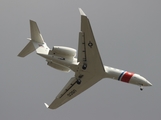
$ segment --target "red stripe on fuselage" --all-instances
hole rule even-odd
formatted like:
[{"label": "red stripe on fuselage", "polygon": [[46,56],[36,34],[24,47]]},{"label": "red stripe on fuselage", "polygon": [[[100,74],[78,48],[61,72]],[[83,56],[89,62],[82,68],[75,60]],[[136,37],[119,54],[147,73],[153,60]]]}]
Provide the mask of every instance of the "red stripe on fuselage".
[{"label": "red stripe on fuselage", "polygon": [[121,79],[122,82],[127,82],[128,84],[130,80],[134,73],[129,72],[125,72],[125,73]]}]

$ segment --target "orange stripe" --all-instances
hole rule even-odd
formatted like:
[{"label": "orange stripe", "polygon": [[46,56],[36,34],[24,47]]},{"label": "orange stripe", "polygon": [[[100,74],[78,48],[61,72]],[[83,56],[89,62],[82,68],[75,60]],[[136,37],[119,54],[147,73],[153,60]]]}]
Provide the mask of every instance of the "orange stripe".
[{"label": "orange stripe", "polygon": [[121,80],[123,82],[127,82],[128,84],[130,80],[134,73],[128,72],[126,72],[123,76]]}]

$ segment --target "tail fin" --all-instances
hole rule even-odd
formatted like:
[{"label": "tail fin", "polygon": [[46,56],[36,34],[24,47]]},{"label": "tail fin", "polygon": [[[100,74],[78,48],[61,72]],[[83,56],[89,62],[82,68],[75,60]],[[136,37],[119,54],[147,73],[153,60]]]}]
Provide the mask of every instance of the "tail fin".
[{"label": "tail fin", "polygon": [[38,27],[36,22],[31,20],[30,21],[30,28],[31,36],[31,40],[32,40],[39,43],[44,43],[44,41],[42,35],[41,35]]},{"label": "tail fin", "polygon": [[44,41],[42,35],[41,35],[38,27],[36,22],[31,20],[30,19],[30,24],[31,38],[29,42],[24,48],[18,55],[20,57],[24,57],[26,56],[35,50],[36,50],[37,53],[42,54],[48,54],[49,50],[48,46],[47,45]]}]

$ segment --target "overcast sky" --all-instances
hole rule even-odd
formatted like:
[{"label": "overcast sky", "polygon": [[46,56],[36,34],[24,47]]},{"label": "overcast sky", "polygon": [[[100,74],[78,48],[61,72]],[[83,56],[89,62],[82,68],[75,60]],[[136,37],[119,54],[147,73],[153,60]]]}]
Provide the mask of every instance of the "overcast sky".
[{"label": "overcast sky", "polygon": [[[0,0],[0,38],[1,42],[0,53],[0,97],[0,119],[3,120],[85,120],[151,120],[159,120],[161,117],[161,92],[161,77],[160,79],[161,71],[161,0],[76,0]],[[36,55],[35,52],[24,58],[17,57],[18,54],[28,42],[26,38],[30,37],[29,24],[29,20],[31,19],[36,21],[43,36],[46,42],[50,48],[56,45],[61,45],[71,47],[77,49],[78,43],[78,34],[80,30],[80,16],[78,8],[81,7],[90,20],[98,47],[104,64],[110,66],[138,73],[150,81],[154,85],[151,87],[147,87],[142,91],[140,91],[138,86],[123,83],[109,79],[104,79],[83,93],[62,106],[55,110],[46,109],[43,103],[46,102],[50,104],[54,99],[70,78],[74,76],[74,72],[66,73],[54,69],[46,65],[46,60]]]}]

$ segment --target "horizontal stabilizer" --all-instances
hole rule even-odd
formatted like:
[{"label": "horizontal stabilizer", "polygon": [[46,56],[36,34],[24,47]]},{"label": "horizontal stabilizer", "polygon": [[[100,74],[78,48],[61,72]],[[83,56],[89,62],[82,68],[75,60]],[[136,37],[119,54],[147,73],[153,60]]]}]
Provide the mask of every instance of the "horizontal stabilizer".
[{"label": "horizontal stabilizer", "polygon": [[30,41],[24,48],[18,55],[20,57],[25,57],[26,56],[35,50],[35,49],[32,42]]}]

